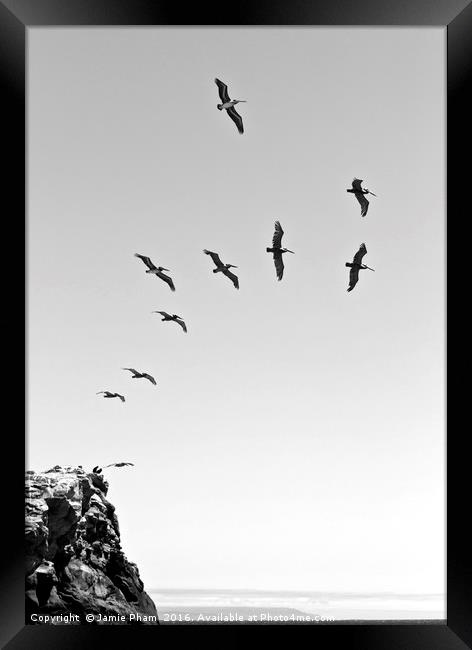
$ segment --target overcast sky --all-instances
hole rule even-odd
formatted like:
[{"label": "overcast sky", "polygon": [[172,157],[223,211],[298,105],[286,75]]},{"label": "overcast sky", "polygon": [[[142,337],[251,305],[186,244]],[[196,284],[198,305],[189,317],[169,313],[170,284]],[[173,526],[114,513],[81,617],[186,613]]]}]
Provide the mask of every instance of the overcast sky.
[{"label": "overcast sky", "polygon": [[[28,469],[43,470],[56,464],[92,466],[117,461],[133,461],[136,467],[106,470],[110,499],[117,508],[125,553],[138,565],[146,588],[237,588],[423,592],[444,591],[444,244],[445,206],[444,129],[445,31],[441,29],[284,28],[54,29],[29,28],[29,193],[28,197],[29,393]],[[231,97],[248,101],[238,107],[246,128],[242,137],[224,112],[219,112],[215,75],[227,83]],[[283,281],[277,282],[269,247],[275,218],[281,221],[289,249]],[[349,294],[346,266],[363,241],[369,250],[364,260],[375,272],[361,272],[358,286]],[[213,268],[202,248],[220,252],[223,261],[239,265],[240,292]],[[365,219],[354,196],[345,192],[356,175],[375,193]],[[137,252],[172,270],[177,292],[146,272]],[[150,311],[161,309],[184,316],[189,334]],[[132,379],[122,368],[129,365],[155,375],[159,386]],[[95,395],[99,389],[125,393],[126,404]]]}]

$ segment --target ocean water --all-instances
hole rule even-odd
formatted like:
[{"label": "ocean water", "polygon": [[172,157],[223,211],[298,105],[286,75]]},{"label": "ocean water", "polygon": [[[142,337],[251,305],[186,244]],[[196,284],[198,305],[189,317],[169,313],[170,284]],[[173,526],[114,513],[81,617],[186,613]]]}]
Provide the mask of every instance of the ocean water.
[{"label": "ocean water", "polygon": [[327,592],[282,592],[239,590],[192,590],[164,589],[148,591],[156,605],[161,623],[177,624],[194,623],[240,623],[244,622],[263,623],[327,623],[334,624],[338,621],[392,621],[445,622],[446,616],[445,596],[441,594],[411,594],[375,593],[363,594]]}]

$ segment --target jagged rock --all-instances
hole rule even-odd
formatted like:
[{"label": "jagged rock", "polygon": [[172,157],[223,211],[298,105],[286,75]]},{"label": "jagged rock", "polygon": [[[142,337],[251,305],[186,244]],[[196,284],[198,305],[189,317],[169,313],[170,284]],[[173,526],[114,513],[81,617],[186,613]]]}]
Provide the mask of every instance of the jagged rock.
[{"label": "jagged rock", "polygon": [[[75,615],[74,623],[86,623],[86,614],[94,614],[94,624],[159,624],[155,605],[145,591],[136,565],[128,561],[122,550],[118,522],[114,507],[106,498],[108,484],[102,475],[87,473],[81,468],[55,466],[46,472],[38,473],[29,470],[26,475],[26,623],[47,622],[58,624],[66,621],[68,615]],[[112,618],[122,616],[118,622]]]}]

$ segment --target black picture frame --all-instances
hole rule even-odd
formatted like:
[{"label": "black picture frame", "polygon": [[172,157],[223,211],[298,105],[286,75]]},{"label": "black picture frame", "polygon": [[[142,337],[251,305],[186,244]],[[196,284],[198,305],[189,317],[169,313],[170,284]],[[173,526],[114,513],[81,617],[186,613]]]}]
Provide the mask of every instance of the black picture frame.
[{"label": "black picture frame", "polygon": [[[443,26],[447,31],[447,176],[448,180],[447,213],[456,217],[456,223],[466,221],[464,193],[470,166],[463,160],[463,152],[470,152],[471,137],[468,121],[470,110],[466,92],[471,90],[472,68],[472,0],[409,0],[405,3],[386,0],[334,0],[261,1],[235,0],[231,3],[180,3],[163,0],[0,0],[0,71],[3,89],[3,194],[10,207],[4,210],[4,220],[25,235],[25,182],[26,30],[33,26],[124,25],[281,25]],[[325,645],[339,644],[360,649],[453,650],[472,646],[472,566],[469,536],[466,531],[467,513],[460,508],[469,492],[468,459],[464,451],[460,428],[448,428],[447,446],[447,622],[439,625],[390,624],[376,625],[278,625],[277,634],[286,634],[285,628],[303,627],[312,639]],[[7,480],[7,498],[2,498],[3,540],[8,544],[1,557],[0,622],[0,642],[10,650],[33,648],[69,648],[95,647],[116,638],[126,643],[146,644],[150,634],[168,634],[191,626],[163,626],[150,628],[38,626],[25,626],[24,615],[23,527],[24,523],[22,498],[25,439],[19,426],[8,438],[8,465],[12,475]],[[12,298],[17,289],[5,286],[4,303]],[[17,246],[10,245],[16,251],[10,267],[18,269]],[[22,327],[14,325],[17,336]],[[262,626],[265,632],[272,626]]]}]

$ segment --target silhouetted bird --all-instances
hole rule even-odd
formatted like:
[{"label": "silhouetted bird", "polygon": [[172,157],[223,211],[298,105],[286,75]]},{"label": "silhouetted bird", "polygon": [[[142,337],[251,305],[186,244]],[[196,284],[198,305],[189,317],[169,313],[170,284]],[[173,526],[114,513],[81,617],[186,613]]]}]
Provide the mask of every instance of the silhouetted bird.
[{"label": "silhouetted bird", "polygon": [[345,262],[345,266],[351,268],[350,273],[348,292],[354,288],[358,281],[358,276],[360,270],[368,269],[373,271],[375,270],[362,263],[362,260],[367,251],[365,244],[366,243],[362,243],[359,249],[355,255],[352,263]]},{"label": "silhouetted bird", "polygon": [[129,462],[116,462],[118,463],[114,463],[104,466],[107,467],[117,467],[130,466],[134,466],[134,464]]},{"label": "silhouetted bird", "polygon": [[266,247],[266,252],[273,253],[273,257],[276,271],[277,278],[280,282],[283,276],[284,268],[283,258],[282,257],[283,253],[289,252],[294,254],[294,252],[286,248],[281,247],[282,238],[284,234],[284,232],[279,221],[275,221],[275,229],[272,242],[272,248]]},{"label": "silhouetted bird", "polygon": [[135,256],[141,259],[148,268],[146,273],[155,275],[167,283],[172,291],[175,291],[175,287],[172,279],[167,275],[161,272],[164,271],[170,271],[170,270],[160,266],[158,267],[155,266],[149,257],[139,254],[135,254]]},{"label": "silhouetted bird", "polygon": [[133,375],[132,377],[133,379],[138,378],[144,378],[151,382],[152,384],[156,385],[156,381],[155,381],[154,377],[153,377],[147,373],[142,373],[132,368],[123,368],[121,369],[129,371],[134,374]]},{"label": "silhouetted bird", "polygon": [[219,79],[215,78],[215,83],[217,84],[220,98],[223,104],[217,104],[217,108],[221,111],[221,110],[226,109],[227,113],[236,125],[239,132],[241,135],[244,131],[242,117],[239,115],[234,107],[237,103],[246,102],[246,100],[231,100],[228,93],[227,85],[222,82]]},{"label": "silhouetted bird", "polygon": [[362,217],[366,216],[369,204],[369,202],[364,195],[370,194],[376,196],[375,194],[368,190],[361,187],[363,180],[358,179],[354,178],[352,182],[352,189],[347,189],[346,191],[355,195],[361,206],[361,215]]},{"label": "silhouetted bird", "polygon": [[163,321],[173,321],[179,324],[185,332],[187,332],[187,328],[185,323],[181,317],[175,314],[171,315],[164,311],[154,311],[151,313],[158,313],[162,315],[164,317],[160,320]]},{"label": "silhouetted bird", "polygon": [[231,268],[238,268],[237,266],[230,264],[223,264],[218,254],[210,251],[206,249],[202,250],[205,254],[210,255],[216,267],[213,271],[214,274],[220,272],[222,273],[231,280],[235,288],[239,290],[239,284],[238,277],[228,270]]},{"label": "silhouetted bird", "polygon": [[112,398],[119,397],[123,403],[124,401],[125,403],[125,398],[123,395],[116,393],[115,393],[108,391],[101,391],[96,393],[97,394],[103,394],[104,396],[104,398]]}]

